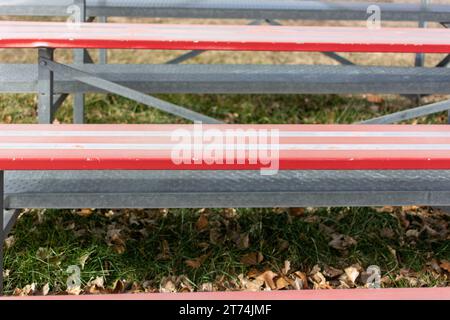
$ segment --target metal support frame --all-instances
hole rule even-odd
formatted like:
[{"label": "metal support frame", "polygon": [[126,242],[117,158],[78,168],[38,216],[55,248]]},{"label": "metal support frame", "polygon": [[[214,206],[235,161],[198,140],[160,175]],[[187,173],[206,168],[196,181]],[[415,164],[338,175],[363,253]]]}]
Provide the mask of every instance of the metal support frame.
[{"label": "metal support frame", "polygon": [[[73,122],[76,124],[80,124],[84,123],[85,103],[85,95],[78,93],[74,94],[73,105]],[[75,64],[85,64],[87,55],[87,50],[83,49],[75,49],[73,53],[75,58],[73,59]],[[79,18],[82,22],[86,21],[86,0],[74,0],[74,4],[79,8],[79,12],[80,16]]]},{"label": "metal support frame", "polygon": [[[102,64],[107,64],[108,62],[108,53],[107,49],[99,49],[99,63]],[[105,16],[101,16],[103,17],[98,17],[98,22],[103,23],[107,23],[107,17]]]},{"label": "metal support frame", "polygon": [[[166,62],[166,64],[179,64],[183,62],[196,57],[202,54],[208,50],[192,50]],[[254,20],[247,24],[247,25],[251,26],[255,25],[259,25],[262,24],[263,20]]]},{"label": "metal support frame", "polygon": [[[263,18],[284,19],[329,20],[363,20],[367,18],[366,10],[371,1],[348,2],[344,0],[336,1],[284,1],[262,0],[242,0],[238,1],[220,0],[187,1],[173,0],[158,1],[154,0],[135,0],[131,1],[115,0],[102,1],[98,0],[88,1],[88,15],[92,16],[127,17],[150,17],[232,19],[259,19]],[[400,21],[417,21],[422,17],[429,21],[437,22],[449,20],[450,8],[449,4],[432,4],[426,13],[421,13],[418,3],[391,3],[387,1],[377,2],[383,13],[383,20]],[[40,3],[35,0],[22,0],[18,1],[10,0],[3,0],[0,9],[0,15],[64,16],[66,12],[67,5],[71,0],[46,0],[45,3]]]},{"label": "metal support frame", "polygon": [[220,121],[212,118],[165,101],[156,98],[143,93],[118,84],[101,78],[90,73],[49,60],[44,59],[45,63],[49,70],[65,76],[70,77],[76,80],[94,87],[96,87],[108,92],[120,95],[133,100],[180,117],[193,121],[213,124],[214,123],[223,123]]},{"label": "metal support frame", "polygon": [[[179,64],[188,60],[197,57],[208,50],[193,50],[179,56],[173,59],[166,62],[166,64]],[[334,52],[320,52],[324,55],[334,60],[343,65],[355,65],[354,63],[338,54]],[[267,19],[262,20],[254,20],[246,25],[259,25],[265,22],[270,25],[275,26],[282,26],[283,24],[275,20]]]},{"label": "metal support frame", "polygon": [[[424,66],[425,60],[425,54],[423,53],[417,53],[415,59],[415,65],[416,67],[420,67]],[[428,8],[429,2],[429,0],[421,0],[421,11],[426,12]],[[421,17],[418,25],[420,29],[421,28],[426,28],[427,26],[427,21],[425,20]]]},{"label": "metal support frame", "polygon": [[39,123],[43,124],[47,124],[52,123],[53,119],[54,111],[54,99],[53,95],[54,91],[54,77],[53,72],[46,67],[47,61],[53,61],[54,57],[54,49],[48,48],[40,48],[38,51],[39,60],[38,61],[38,113]]},{"label": "metal support frame", "polygon": [[401,111],[383,116],[375,118],[360,122],[362,124],[391,124],[402,121],[408,120],[419,117],[425,116],[436,113],[445,111],[450,110],[450,100],[446,100],[439,102],[430,104],[411,109]]},{"label": "metal support frame", "polygon": [[[415,56],[415,61],[414,63],[415,67],[423,67],[425,63],[425,54],[423,53],[417,53]],[[409,98],[416,102],[418,105],[420,102],[421,97],[422,99],[422,95],[406,95],[405,97]],[[429,0],[420,0],[421,2],[421,10],[422,12],[426,12],[428,8]],[[419,28],[426,28],[427,26],[427,21],[422,17],[421,16],[418,25]]]},{"label": "metal support frame", "polygon": [[0,170],[0,296],[2,296],[4,292],[4,288],[3,284],[4,280],[3,274],[4,270],[4,242],[8,234],[11,230],[17,219],[19,215],[19,210],[6,210],[5,195],[5,172],[2,170]]}]

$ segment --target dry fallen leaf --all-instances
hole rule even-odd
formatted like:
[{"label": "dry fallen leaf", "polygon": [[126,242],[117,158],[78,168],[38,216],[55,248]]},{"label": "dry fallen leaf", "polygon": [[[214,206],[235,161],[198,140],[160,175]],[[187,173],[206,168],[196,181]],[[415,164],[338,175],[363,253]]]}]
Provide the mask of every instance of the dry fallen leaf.
[{"label": "dry fallen leaf", "polygon": [[14,244],[15,243],[15,239],[13,235],[10,235],[12,236],[6,238],[5,240],[4,238],[5,246],[7,249],[11,248]]},{"label": "dry fallen leaf", "polygon": [[196,223],[196,228],[198,231],[202,231],[206,229],[207,228],[209,224],[207,215],[205,214],[200,214],[199,218]]},{"label": "dry fallen leaf", "polygon": [[264,258],[262,254],[263,253],[257,252],[251,252],[253,253],[249,253],[243,256],[240,261],[244,264],[247,265],[251,266],[252,265],[256,265],[262,262]]},{"label": "dry fallen leaf", "polygon": [[237,211],[235,208],[225,208],[227,209],[223,209],[222,213],[221,211],[222,216],[223,216],[227,219],[232,219],[236,217]]},{"label": "dry fallen leaf", "polygon": [[410,223],[406,216],[406,213],[402,211],[403,212],[398,212],[396,215],[400,222],[402,226],[406,229],[409,227]]},{"label": "dry fallen leaf", "polygon": [[8,115],[3,118],[3,122],[6,124],[12,123],[12,116],[10,115]]},{"label": "dry fallen leaf", "polygon": [[282,271],[283,274],[286,275],[288,274],[291,268],[291,264],[290,261],[286,260],[284,262],[284,266],[281,271]]},{"label": "dry fallen leaf", "polygon": [[385,206],[380,208],[380,207],[375,209],[377,212],[382,213],[393,213],[395,211],[395,207],[389,206]]},{"label": "dry fallen leaf", "polygon": [[[125,290],[125,282],[119,279],[120,280],[116,280],[116,281],[112,287],[112,293],[116,293],[115,294],[119,293],[123,293]],[[133,291],[135,291],[138,289],[134,288]]]},{"label": "dry fallen leaf", "polygon": [[378,104],[383,102],[384,100],[381,96],[373,94],[366,94],[365,97],[368,102],[374,103],[378,103]]},{"label": "dry fallen leaf", "polygon": [[81,216],[82,217],[88,217],[92,215],[94,210],[90,209],[85,208],[87,209],[82,209],[78,211],[77,210],[77,215]]},{"label": "dry fallen leaf", "polygon": [[300,217],[305,215],[305,208],[289,208],[289,215],[295,217]]},{"label": "dry fallen leaf", "polygon": [[249,234],[247,233],[240,233],[242,234],[237,234],[235,238],[235,242],[238,249],[247,249],[249,246]]},{"label": "dry fallen leaf", "polygon": [[442,273],[442,270],[440,266],[439,265],[439,264],[436,259],[432,259],[429,263],[427,263],[431,268],[433,270],[438,273]]},{"label": "dry fallen leaf", "polygon": [[126,247],[123,245],[114,245],[113,248],[115,252],[119,254],[123,254],[126,250]]},{"label": "dry fallen leaf", "polygon": [[89,257],[92,253],[93,252],[89,252],[85,254],[79,258],[79,263],[81,267],[81,269],[84,269],[86,263]]},{"label": "dry fallen leaf", "polygon": [[6,269],[2,271],[3,273],[3,278],[5,278],[9,277],[10,273],[10,270],[8,269]]},{"label": "dry fallen leaf", "polygon": [[264,272],[263,273],[256,277],[256,279],[263,280],[265,284],[267,289],[275,290],[277,287],[274,281],[274,279],[277,275],[277,274],[269,270]]},{"label": "dry fallen leaf", "polygon": [[36,285],[37,284],[33,283],[29,285],[27,285],[21,289],[21,296],[29,296],[34,294],[36,290]]},{"label": "dry fallen leaf", "polygon": [[347,235],[337,234],[332,234],[332,239],[329,243],[329,247],[330,246],[335,249],[340,250],[345,250],[348,248],[357,244],[357,241],[351,237]]},{"label": "dry fallen leaf", "polygon": [[450,261],[445,260],[441,260],[440,267],[448,272],[450,272]]},{"label": "dry fallen leaf", "polygon": [[354,285],[360,273],[359,272],[357,268],[353,266],[351,266],[349,267],[344,269],[345,275],[344,273],[341,277],[341,280],[345,282],[346,284],[350,285]]},{"label": "dry fallen leaf", "polygon": [[171,279],[163,279],[160,285],[160,290],[158,290],[162,293],[173,293],[177,291],[175,285]]},{"label": "dry fallen leaf", "polygon": [[327,277],[332,279],[337,277],[343,274],[345,272],[341,270],[330,266],[325,266],[323,272],[323,274]]},{"label": "dry fallen leaf", "polygon": [[200,285],[199,291],[202,292],[210,292],[214,291],[213,284],[211,283],[204,283]]},{"label": "dry fallen leaf", "polygon": [[418,238],[420,234],[421,233],[417,230],[413,229],[410,229],[405,233],[407,237],[409,237]]},{"label": "dry fallen leaf", "polygon": [[311,279],[314,285],[314,289],[330,289],[331,287],[324,276],[321,272],[316,272],[315,274],[311,276]]},{"label": "dry fallen leaf", "polygon": [[161,253],[160,253],[156,256],[156,260],[169,260],[170,258],[170,250],[169,245],[167,240],[163,239],[161,243]]},{"label": "dry fallen leaf", "polygon": [[80,295],[80,294],[82,291],[80,287],[81,286],[72,286],[66,289],[66,293],[70,295]]},{"label": "dry fallen leaf", "polygon": [[264,284],[265,283],[263,279],[259,279],[261,278],[251,280],[247,278],[245,278],[241,273],[238,277],[240,283],[242,287],[245,291],[252,291],[254,292],[261,291],[262,287]]},{"label": "dry fallen leaf", "polygon": [[125,242],[122,237],[121,233],[121,229],[115,228],[114,226],[110,226],[108,229],[107,234],[106,236],[108,245],[112,246],[115,252],[119,254],[123,254],[124,253],[126,249]]},{"label": "dry fallen leaf", "polygon": [[277,278],[275,282],[276,289],[278,290],[283,289],[287,287],[291,284],[285,277],[281,276],[282,277]]},{"label": "dry fallen leaf", "polygon": [[185,261],[186,265],[194,269],[196,269],[200,267],[209,255],[207,254],[206,254],[197,258],[191,259]]},{"label": "dry fallen leaf", "polygon": [[100,276],[98,277],[97,277],[93,280],[88,282],[88,285],[94,285],[99,288],[104,288],[104,278]]},{"label": "dry fallen leaf", "polygon": [[88,282],[85,288],[86,293],[91,294],[97,294],[102,293],[105,291],[104,284],[104,278],[102,277],[98,277]]},{"label": "dry fallen leaf", "polygon": [[293,274],[296,276],[296,279],[300,280],[301,284],[300,288],[303,289],[307,289],[309,288],[308,283],[308,279],[305,273],[298,271]]},{"label": "dry fallen leaf", "polygon": [[42,291],[42,295],[44,296],[48,295],[48,294],[50,290],[50,288],[49,283],[47,283],[43,286]]}]

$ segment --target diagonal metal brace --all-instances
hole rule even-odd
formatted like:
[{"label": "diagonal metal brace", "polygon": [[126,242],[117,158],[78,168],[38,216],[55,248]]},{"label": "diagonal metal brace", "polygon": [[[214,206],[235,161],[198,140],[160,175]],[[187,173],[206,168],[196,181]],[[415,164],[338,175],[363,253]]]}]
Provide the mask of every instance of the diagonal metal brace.
[{"label": "diagonal metal brace", "polygon": [[4,210],[3,215],[3,241],[12,229],[20,213],[20,210],[16,209],[11,209],[13,210]]},{"label": "diagonal metal brace", "polygon": [[439,102],[430,104],[411,109],[406,110],[383,116],[359,122],[361,124],[390,124],[415,118],[429,115],[431,114],[445,111],[450,110],[450,100],[447,100]]},{"label": "diagonal metal brace", "polygon": [[[320,52],[324,55],[334,60],[343,65],[355,65],[354,63],[342,56],[334,52]],[[273,26],[280,26],[284,25],[280,22],[275,20],[269,19],[265,19],[266,23]]]},{"label": "diagonal metal brace", "polygon": [[57,63],[47,59],[42,59],[48,68],[55,73],[64,74],[65,76],[108,92],[122,96],[166,112],[195,122],[199,122],[213,124],[223,123],[223,122],[199,113],[187,109],[168,102],[164,101],[129,88],[101,78],[84,71],[63,64]]}]

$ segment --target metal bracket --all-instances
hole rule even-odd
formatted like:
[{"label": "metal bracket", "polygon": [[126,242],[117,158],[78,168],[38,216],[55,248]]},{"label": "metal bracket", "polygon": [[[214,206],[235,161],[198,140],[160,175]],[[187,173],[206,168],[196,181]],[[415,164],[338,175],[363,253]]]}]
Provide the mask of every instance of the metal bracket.
[{"label": "metal bracket", "polygon": [[90,74],[90,73],[49,60],[45,60],[49,69],[59,74],[63,74],[67,77],[98,88],[111,93],[117,94],[155,108],[192,121],[214,124],[223,123],[220,121],[212,118],[165,101],[156,98],[143,93],[115,83]]}]

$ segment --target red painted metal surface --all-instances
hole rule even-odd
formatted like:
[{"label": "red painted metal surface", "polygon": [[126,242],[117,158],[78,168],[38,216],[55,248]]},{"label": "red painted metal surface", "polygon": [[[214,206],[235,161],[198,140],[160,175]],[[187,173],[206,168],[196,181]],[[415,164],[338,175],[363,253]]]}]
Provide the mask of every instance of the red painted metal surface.
[{"label": "red painted metal surface", "polygon": [[450,30],[435,28],[424,29],[414,28],[387,28],[377,29],[342,27],[313,27],[202,25],[135,24],[122,24],[110,23],[106,24],[86,23],[79,25],[65,23],[47,22],[0,22],[0,48],[34,48],[38,47],[71,48],[165,49],[172,50],[225,50],[280,51],[329,51],[352,52],[403,52],[446,53],[450,52]]},{"label": "red painted metal surface", "polygon": [[257,170],[271,168],[275,170],[348,170],[363,169],[367,170],[434,169],[450,169],[450,127],[444,125],[281,125],[86,125],[0,125],[0,170],[194,170]]},{"label": "red painted metal surface", "polygon": [[151,293],[129,294],[99,295],[61,296],[35,296],[13,297],[0,297],[0,300],[98,300],[102,299],[115,300],[450,300],[450,287],[444,287],[442,288],[415,288],[393,289],[346,289],[324,290],[298,290],[276,291],[254,292],[208,292],[186,293]]}]

